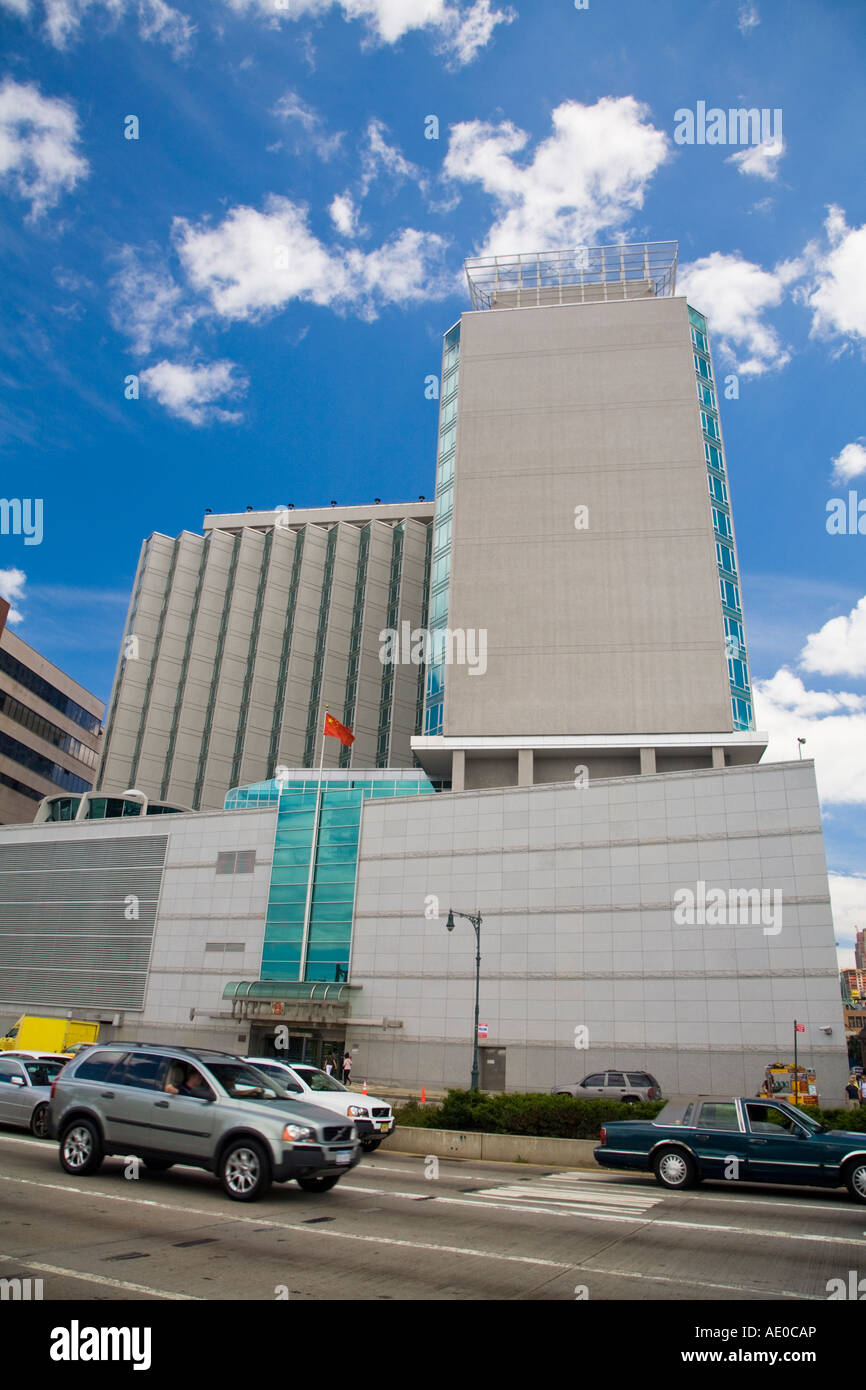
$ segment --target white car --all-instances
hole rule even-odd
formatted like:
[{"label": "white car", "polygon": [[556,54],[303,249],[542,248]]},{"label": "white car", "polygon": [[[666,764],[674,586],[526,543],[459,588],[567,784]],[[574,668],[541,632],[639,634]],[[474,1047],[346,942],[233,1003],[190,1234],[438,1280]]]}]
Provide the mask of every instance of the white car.
[{"label": "white car", "polygon": [[0,1054],[0,1124],[25,1127],[37,1138],[48,1138],[47,1120],[52,1084],[63,1069],[64,1061],[31,1059],[28,1055]]},{"label": "white car", "polygon": [[305,1063],[286,1063],[274,1058],[250,1057],[246,1060],[268,1076],[274,1078],[288,1091],[302,1100],[351,1118],[357,1130],[363,1150],[371,1152],[378,1148],[384,1138],[394,1130],[395,1122],[390,1105],[375,1097],[350,1090],[323,1070]]},{"label": "white car", "polygon": [[63,1065],[71,1059],[72,1053],[62,1053],[34,1050],[11,1050],[0,1052],[0,1059],[12,1057],[37,1061],[55,1061]]}]

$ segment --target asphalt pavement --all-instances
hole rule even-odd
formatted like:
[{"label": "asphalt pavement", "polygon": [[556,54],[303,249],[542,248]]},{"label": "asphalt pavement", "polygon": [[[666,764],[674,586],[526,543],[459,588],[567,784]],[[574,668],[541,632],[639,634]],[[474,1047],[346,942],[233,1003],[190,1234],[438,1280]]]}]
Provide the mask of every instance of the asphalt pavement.
[{"label": "asphalt pavement", "polygon": [[111,1157],[95,1178],[73,1178],[60,1170],[56,1144],[4,1129],[0,1133],[0,1278],[41,1278],[45,1300],[621,1300],[828,1300],[828,1281],[866,1275],[866,1208],[839,1191],[752,1187],[739,1183],[706,1183],[688,1193],[667,1193],[650,1176],[428,1158],[380,1152],[365,1158],[331,1193],[313,1196],[288,1183],[253,1205],[231,1202],[210,1174],[180,1166],[158,1175]]}]

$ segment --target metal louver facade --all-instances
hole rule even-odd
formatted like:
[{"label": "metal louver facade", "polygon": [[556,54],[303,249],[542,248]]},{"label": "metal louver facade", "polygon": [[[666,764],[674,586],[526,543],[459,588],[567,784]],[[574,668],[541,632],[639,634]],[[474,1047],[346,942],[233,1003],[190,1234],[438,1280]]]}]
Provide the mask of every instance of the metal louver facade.
[{"label": "metal louver facade", "polygon": [[149,835],[88,841],[70,840],[0,846],[0,997],[10,1003],[92,1009],[142,1009],[168,840],[166,836]]}]

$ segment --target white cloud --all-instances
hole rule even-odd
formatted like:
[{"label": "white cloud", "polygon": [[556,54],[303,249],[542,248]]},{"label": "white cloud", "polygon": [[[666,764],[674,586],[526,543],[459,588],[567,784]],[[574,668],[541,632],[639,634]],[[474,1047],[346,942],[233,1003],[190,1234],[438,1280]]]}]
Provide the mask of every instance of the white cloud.
[{"label": "white cloud", "polygon": [[390,144],[386,138],[389,128],[380,120],[374,117],[368,124],[366,132],[366,142],[361,155],[360,197],[365,197],[373,183],[380,174],[392,185],[398,184],[407,179],[417,182],[424,189],[425,181],[418,167],[407,160],[397,146]]},{"label": "white cloud", "polygon": [[443,39],[440,48],[450,53],[453,67],[468,65],[489,42],[497,25],[501,23],[510,24],[518,15],[510,8],[500,12],[491,9],[490,0],[477,0],[468,10],[445,7],[442,28]]},{"label": "white cloud", "polygon": [[[866,695],[840,690],[808,690],[799,675],[785,665],[769,680],[754,683],[754,692],[757,727],[770,733],[770,742],[764,761],[786,761],[795,756],[798,736],[805,738],[804,756],[814,758],[820,794],[823,801],[866,805]],[[826,676],[866,677],[866,596],[848,614],[828,620],[817,632],[809,635],[797,661],[801,670]]]},{"label": "white cloud", "polygon": [[741,33],[745,35],[760,24],[760,18],[756,6],[748,0],[744,0],[739,9],[738,18],[738,27]]},{"label": "white cloud", "polygon": [[126,334],[132,339],[133,350],[140,354],[149,353],[155,344],[177,345],[187,340],[189,329],[197,316],[197,311],[189,304],[184,302],[184,293],[174,280],[154,249],[150,247],[145,253],[126,245],[119,254],[120,268],[111,280],[112,296],[110,311],[112,322],[117,330]]},{"label": "white cloud", "polygon": [[498,212],[479,254],[493,255],[591,244],[604,229],[618,229],[642,205],[649,180],[668,155],[668,137],[648,123],[648,109],[632,97],[604,97],[591,107],[572,100],[561,103],[552,113],[553,133],[538,145],[530,162],[514,159],[526,150],[530,136],[508,121],[495,125],[479,121],[464,122],[453,127],[443,171],[455,181],[479,183],[495,202]]},{"label": "white cloud", "polygon": [[843,210],[837,206],[830,206],[825,224],[828,246],[826,250],[811,242],[803,256],[811,271],[810,285],[800,296],[813,311],[812,332],[817,335],[841,334],[856,339],[866,339],[866,224],[854,229],[848,227]]},{"label": "white cloud", "polygon": [[800,665],[805,670],[828,675],[845,675],[855,677],[866,677],[866,597],[847,615],[841,615],[830,620],[816,633],[810,634],[801,655]]},{"label": "white cloud", "polygon": [[288,123],[294,122],[300,125],[305,133],[308,142],[320,159],[327,162],[338,152],[345,133],[340,131],[327,135],[322,117],[293,90],[288,90],[277,102],[273,109],[272,113]]},{"label": "white cloud", "polygon": [[178,253],[192,287],[207,299],[215,313],[230,320],[255,319],[297,300],[331,306],[340,311],[350,310],[372,319],[381,303],[402,303],[445,291],[436,267],[446,244],[439,235],[404,229],[378,249],[364,254],[356,249],[328,248],[309,229],[306,208],[284,197],[269,195],[262,211],[244,206],[234,207],[217,227],[175,219],[174,232]]},{"label": "white cloud", "polygon": [[356,237],[360,231],[358,210],[348,190],[340,195],[335,195],[328,209],[333,223],[337,231],[344,237]]},{"label": "white cloud", "polygon": [[841,942],[851,942],[850,946],[840,947],[840,968],[854,968],[853,945],[855,937],[855,928],[866,926],[866,875],[830,873],[829,880],[835,939]]},{"label": "white cloud", "polygon": [[345,19],[363,22],[370,38],[384,44],[395,44],[409,32],[429,29],[439,36],[439,50],[448,54],[455,67],[469,63],[490,40],[497,25],[510,22],[515,17],[511,10],[493,11],[488,0],[477,0],[467,8],[445,0],[225,0],[231,10],[241,14],[257,12],[273,24],[281,20],[294,21],[322,16],[337,5],[342,11]]},{"label": "white cloud", "polygon": [[224,423],[235,423],[242,418],[240,413],[229,411],[214,403],[225,397],[232,398],[244,393],[249,385],[245,378],[234,376],[235,364],[225,360],[206,365],[175,363],[164,360],[140,373],[142,384],[171,414],[197,426],[217,421]]},{"label": "white cloud", "polygon": [[766,310],[777,307],[783,299],[790,271],[781,266],[771,273],[735,254],[713,253],[679,269],[677,277],[677,292],[686,295],[693,306],[708,317],[714,344],[718,344],[720,351],[744,375],[759,375],[786,365],[791,355],[765,317]]},{"label": "white cloud", "polygon": [[12,606],[7,618],[7,623],[12,625],[20,623],[24,616],[14,605],[25,598],[24,587],[26,583],[26,574],[17,568],[8,569],[0,569],[0,596],[6,599]]},{"label": "white cloud", "polygon": [[866,474],[866,441],[862,440],[845,445],[837,457],[832,460],[834,467],[832,481],[845,484],[855,477]]},{"label": "white cloud", "polygon": [[155,39],[170,46],[176,55],[187,50],[195,28],[187,16],[169,6],[165,0],[41,0],[40,5],[31,5],[30,0],[0,0],[0,4],[24,18],[38,12],[44,20],[44,33],[51,44],[60,49],[66,48],[72,39],[77,38],[85,16],[89,12],[118,24],[128,12],[137,13],[140,37],[148,40]]},{"label": "white cloud", "polygon": [[806,690],[801,679],[788,668],[782,668],[770,680],[755,682],[753,689],[757,727],[770,735],[770,741],[763,762],[788,761],[797,756],[797,737],[806,737],[803,757],[814,758],[819,789],[823,802],[866,805],[866,697],[843,693]]},{"label": "white cloud", "polygon": [[169,6],[164,0],[139,0],[138,7],[140,36],[147,40],[155,39],[168,45],[176,56],[187,51],[196,28],[187,16]]},{"label": "white cloud", "polygon": [[741,174],[765,179],[773,182],[778,176],[778,163],[786,150],[784,139],[780,138],[750,146],[730,156],[725,162],[733,163]]},{"label": "white cloud", "polygon": [[88,162],[78,153],[79,136],[77,115],[72,105],[60,99],[43,96],[34,84],[21,84],[8,78],[0,89],[0,178],[17,196],[30,202],[30,218],[37,218],[58,201],[62,193],[71,191],[88,172]]}]

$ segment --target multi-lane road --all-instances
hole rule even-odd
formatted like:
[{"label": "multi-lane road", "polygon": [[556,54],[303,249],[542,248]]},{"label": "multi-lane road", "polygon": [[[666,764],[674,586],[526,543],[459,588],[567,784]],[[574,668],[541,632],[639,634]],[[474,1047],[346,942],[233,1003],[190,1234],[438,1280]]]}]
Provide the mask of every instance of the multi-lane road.
[{"label": "multi-lane road", "polygon": [[167,1173],[124,1177],[132,1166],[111,1158],[97,1177],[73,1179],[59,1169],[55,1144],[0,1130],[0,1278],[41,1278],[45,1300],[191,1299],[398,1300],[415,1299],[640,1300],[827,1300],[829,1280],[866,1274],[866,1210],[837,1193],[708,1185],[681,1195],[661,1190],[650,1177],[460,1161],[432,1161],[383,1151],[365,1160],[332,1193],[313,1197],[289,1183],[253,1206],[229,1202],[207,1173],[179,1167]]}]

